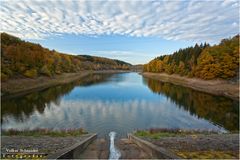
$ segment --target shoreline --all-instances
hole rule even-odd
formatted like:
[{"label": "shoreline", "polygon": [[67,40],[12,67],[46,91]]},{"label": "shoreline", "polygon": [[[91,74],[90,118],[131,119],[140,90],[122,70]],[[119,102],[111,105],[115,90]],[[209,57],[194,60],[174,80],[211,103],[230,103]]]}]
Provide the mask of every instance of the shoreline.
[{"label": "shoreline", "polygon": [[102,73],[121,73],[130,72],[127,70],[108,70],[96,71],[86,70],[81,72],[75,73],[65,73],[58,75],[52,76],[54,77],[41,76],[34,79],[28,78],[23,78],[11,79],[5,82],[1,82],[1,98],[10,98],[24,95],[35,91],[39,91],[55,86],[73,82],[91,74]]},{"label": "shoreline", "polygon": [[204,80],[196,78],[191,78],[183,77],[179,75],[175,74],[169,75],[165,73],[158,73],[142,72],[144,73],[139,73],[144,77],[162,81],[163,82],[168,82],[172,83],[176,85],[180,85],[186,87],[191,88],[195,90],[211,94],[219,96],[223,96],[226,97],[239,101],[239,83],[232,84],[225,80]]},{"label": "shoreline", "polygon": [[[56,75],[52,77],[41,76],[34,79],[28,78],[23,78],[11,79],[6,82],[1,82],[1,98],[10,98],[24,95],[35,91],[39,91],[55,86],[59,85],[73,82],[91,74],[102,73],[118,73],[133,72],[130,70],[108,70],[96,71],[86,70],[81,72],[75,73],[64,73],[60,75]],[[140,74],[144,77],[162,81],[163,82],[168,82],[186,87],[191,88],[195,90],[211,94],[219,96],[223,96],[239,101],[239,83],[229,83],[229,81],[223,80],[204,80],[196,78],[189,78],[180,76],[176,74],[169,75],[165,73],[157,73],[143,72],[138,74]]]}]

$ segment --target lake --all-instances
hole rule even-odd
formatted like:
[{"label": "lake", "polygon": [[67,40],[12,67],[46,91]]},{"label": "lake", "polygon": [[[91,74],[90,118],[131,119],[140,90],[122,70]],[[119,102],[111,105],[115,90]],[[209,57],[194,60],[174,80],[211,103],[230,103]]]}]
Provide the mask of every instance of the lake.
[{"label": "lake", "polygon": [[138,129],[161,128],[205,129],[223,132],[234,131],[239,130],[239,111],[238,102],[225,97],[215,96],[193,90],[192,89],[143,77],[137,73],[128,73],[108,74],[93,74],[71,83],[54,87],[19,97],[13,98],[3,98],[1,102],[1,121],[3,130],[12,129],[22,130],[29,129],[45,128],[56,129],[66,129],[83,128],[90,132],[95,132],[102,137],[107,137],[109,132],[113,131],[117,132],[118,137],[125,137],[128,133]]}]

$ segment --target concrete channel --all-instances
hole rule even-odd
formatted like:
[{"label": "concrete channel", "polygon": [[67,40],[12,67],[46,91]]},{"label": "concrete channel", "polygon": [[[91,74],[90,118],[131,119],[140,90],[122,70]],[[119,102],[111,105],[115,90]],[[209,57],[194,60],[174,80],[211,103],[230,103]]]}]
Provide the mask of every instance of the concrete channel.
[{"label": "concrete channel", "polygon": [[92,143],[97,137],[97,134],[92,134],[92,135],[80,142],[75,144],[74,145],[67,148],[65,148],[55,153],[48,156],[47,155],[47,159],[75,159],[79,154],[80,153],[84,151],[86,148],[87,150],[88,145]]},{"label": "concrete channel", "polygon": [[[167,150],[142,139],[131,134],[128,134],[128,138],[126,139],[121,139],[116,141],[116,147],[120,150],[121,154],[120,160],[121,159],[130,159],[135,158],[140,159],[144,158],[145,159],[181,159],[173,153]],[[75,144],[72,146],[59,151],[57,153],[47,156],[47,159],[107,159],[109,155],[109,141],[108,143],[106,139],[97,138],[97,134],[92,134],[92,135],[80,142]]]}]

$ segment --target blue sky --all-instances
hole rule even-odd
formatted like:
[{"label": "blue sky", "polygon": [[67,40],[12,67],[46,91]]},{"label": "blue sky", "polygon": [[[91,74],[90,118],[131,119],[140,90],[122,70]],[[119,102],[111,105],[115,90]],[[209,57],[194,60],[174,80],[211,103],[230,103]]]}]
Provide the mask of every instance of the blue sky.
[{"label": "blue sky", "polygon": [[123,60],[133,64],[146,63],[154,57],[164,54],[170,54],[178,49],[193,45],[198,42],[208,42],[212,44],[216,44],[223,38],[227,38],[235,35],[239,33],[239,1],[235,0],[213,0],[199,1],[195,0],[183,1],[141,1],[137,0],[129,1],[99,1],[45,0],[40,1],[34,0],[28,1],[24,0],[20,1],[17,0],[13,1],[1,1],[0,10],[0,14],[1,26],[0,31],[12,34],[28,41],[39,43],[45,47],[65,53],[74,54],[84,54],[100,56]]},{"label": "blue sky", "polygon": [[48,48],[52,49],[56,49],[61,52],[65,53],[74,54],[83,54],[94,55],[116,59],[125,60],[123,61],[129,62],[133,64],[140,64],[145,63],[149,61],[157,56],[164,54],[169,54],[182,47],[192,46],[194,42],[181,41],[169,40],[165,40],[161,38],[155,37],[136,37],[117,35],[102,35],[95,37],[90,36],[86,35],[80,35],[66,34],[60,37],[56,36],[52,37],[45,40],[31,40],[37,43],[39,43]]}]

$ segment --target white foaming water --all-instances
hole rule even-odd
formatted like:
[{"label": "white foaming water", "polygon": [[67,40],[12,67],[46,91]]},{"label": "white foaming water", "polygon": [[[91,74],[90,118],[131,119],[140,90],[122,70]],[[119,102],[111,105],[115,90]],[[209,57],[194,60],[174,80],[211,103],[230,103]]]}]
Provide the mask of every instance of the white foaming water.
[{"label": "white foaming water", "polygon": [[110,139],[110,154],[109,159],[112,160],[110,159],[115,159],[115,160],[120,158],[121,154],[119,150],[115,147],[114,143],[115,135],[116,137],[116,132],[111,132],[109,133]]}]

